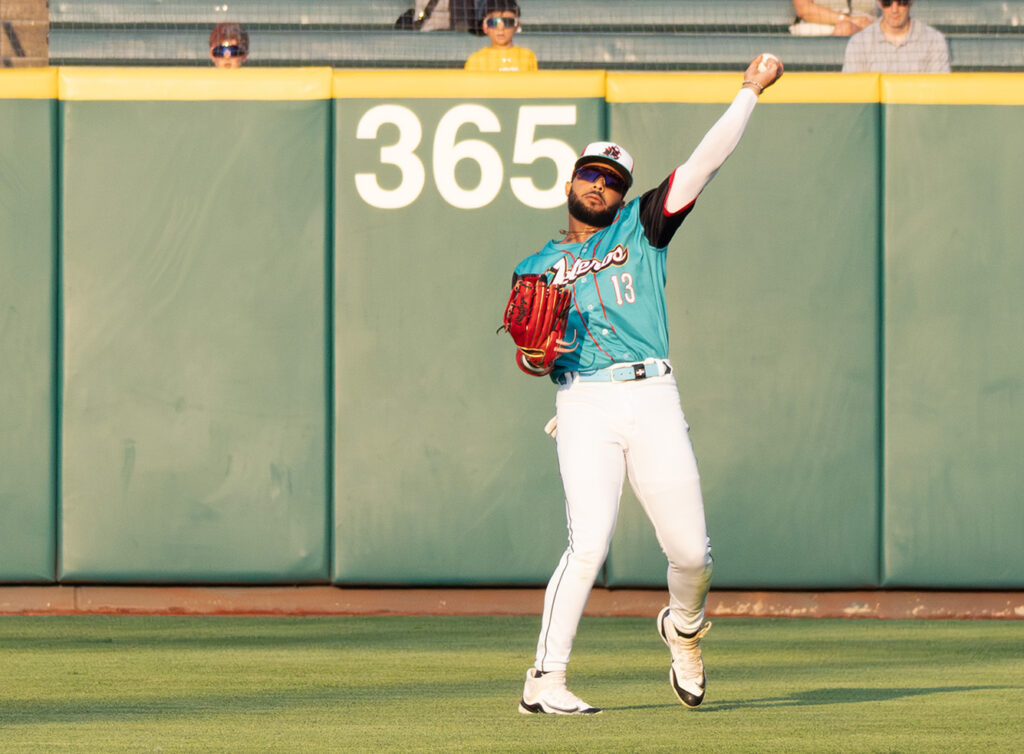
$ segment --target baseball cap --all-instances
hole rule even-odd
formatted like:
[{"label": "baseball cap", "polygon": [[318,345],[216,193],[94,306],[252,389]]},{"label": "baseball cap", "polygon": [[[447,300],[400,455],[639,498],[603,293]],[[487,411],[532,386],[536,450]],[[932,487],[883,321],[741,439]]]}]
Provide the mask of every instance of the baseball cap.
[{"label": "baseball cap", "polygon": [[574,165],[574,171],[583,165],[595,163],[602,163],[608,165],[621,174],[626,182],[627,189],[632,185],[633,179],[632,172],[634,164],[633,159],[625,149],[615,143],[606,141],[588,143]]}]

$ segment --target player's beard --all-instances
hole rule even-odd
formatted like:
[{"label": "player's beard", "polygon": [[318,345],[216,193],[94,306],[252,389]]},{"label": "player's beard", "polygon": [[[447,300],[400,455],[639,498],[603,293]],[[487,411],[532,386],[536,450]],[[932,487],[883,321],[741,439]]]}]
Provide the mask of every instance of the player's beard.
[{"label": "player's beard", "polygon": [[570,215],[577,220],[594,227],[603,228],[611,224],[614,220],[621,206],[621,201],[602,209],[592,209],[580,199],[575,190],[571,190],[568,197],[568,210]]}]

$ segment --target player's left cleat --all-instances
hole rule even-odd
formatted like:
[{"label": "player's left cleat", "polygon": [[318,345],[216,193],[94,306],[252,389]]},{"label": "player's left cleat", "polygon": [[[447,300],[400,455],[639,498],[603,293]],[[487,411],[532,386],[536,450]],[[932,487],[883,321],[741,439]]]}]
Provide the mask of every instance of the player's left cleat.
[{"label": "player's left cleat", "polygon": [[566,675],[564,670],[543,672],[531,667],[527,672],[523,695],[518,708],[521,714],[535,714],[539,713],[565,715],[582,715],[597,714],[602,711],[584,702],[569,691],[566,686]]},{"label": "player's left cleat", "polygon": [[671,652],[672,660],[670,671],[670,682],[675,694],[682,704],[691,709],[701,705],[705,694],[706,680],[699,642],[707,633],[711,627],[711,622],[707,622],[691,636],[686,636],[679,632],[671,618],[669,607],[664,607],[658,616],[657,621],[659,633]]}]

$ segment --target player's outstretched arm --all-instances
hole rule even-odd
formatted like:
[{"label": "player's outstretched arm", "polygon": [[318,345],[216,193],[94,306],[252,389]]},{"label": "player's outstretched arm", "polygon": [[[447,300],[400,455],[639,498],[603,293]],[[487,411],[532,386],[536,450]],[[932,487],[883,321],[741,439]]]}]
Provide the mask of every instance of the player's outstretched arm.
[{"label": "player's outstretched arm", "polygon": [[760,94],[782,76],[783,68],[781,61],[774,56],[763,54],[754,59],[745,71],[741,89],[728,109],[708,132],[686,162],[677,168],[674,174],[671,188],[666,199],[665,209],[670,213],[678,212],[692,203],[714,176],[739,143]]}]

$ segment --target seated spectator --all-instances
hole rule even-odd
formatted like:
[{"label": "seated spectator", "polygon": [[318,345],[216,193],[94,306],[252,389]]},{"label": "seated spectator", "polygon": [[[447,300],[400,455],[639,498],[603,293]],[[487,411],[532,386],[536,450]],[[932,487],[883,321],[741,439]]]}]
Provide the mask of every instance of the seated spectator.
[{"label": "seated spectator", "polygon": [[911,73],[950,73],[950,61],[948,44],[942,34],[924,22],[910,19],[910,11],[913,0],[877,0],[882,12],[880,19],[862,31],[853,35],[847,44],[842,72]]},{"label": "seated spectator", "polygon": [[401,15],[396,21],[394,27],[399,30],[423,31],[446,30],[456,30],[477,32],[475,0],[415,0],[414,7]]},{"label": "seated spectator", "polygon": [[798,18],[797,22],[790,27],[790,32],[795,35],[808,36],[849,36],[865,28],[874,21],[876,8],[874,0],[793,0],[793,6]]},{"label": "seated spectator", "polygon": [[477,21],[477,4],[476,0],[449,0],[451,27],[454,30],[469,32],[475,35],[482,36],[480,25]]},{"label": "seated spectator", "polygon": [[209,37],[210,59],[217,68],[224,69],[238,68],[244,63],[248,56],[249,44],[249,36],[238,23],[221,23],[214,28]]},{"label": "seated spectator", "polygon": [[485,0],[481,8],[481,24],[483,31],[490,39],[491,45],[472,54],[466,61],[465,69],[469,71],[489,71],[493,72],[508,71],[534,71],[538,69],[536,58],[530,50],[513,45],[514,36],[519,29],[520,10],[515,0]]}]

